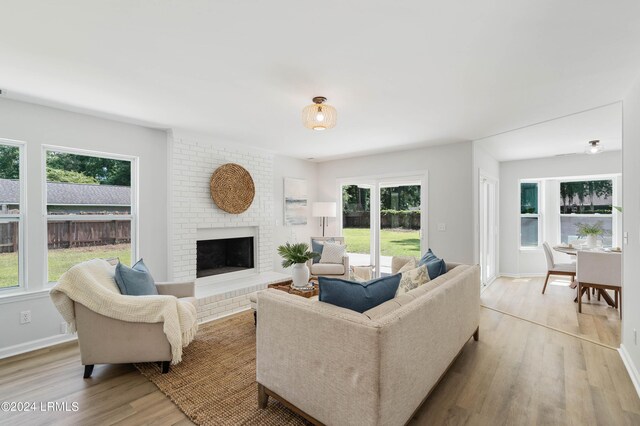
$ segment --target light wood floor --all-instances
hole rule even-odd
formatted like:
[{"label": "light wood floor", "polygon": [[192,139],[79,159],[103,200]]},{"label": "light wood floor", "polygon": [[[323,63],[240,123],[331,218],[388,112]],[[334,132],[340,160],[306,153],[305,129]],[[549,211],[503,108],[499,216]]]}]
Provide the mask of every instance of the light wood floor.
[{"label": "light wood floor", "polygon": [[551,277],[544,295],[541,293],[544,281],[542,277],[533,278],[499,278],[484,291],[481,297],[482,303],[486,306],[555,328],[617,348],[620,344],[621,326],[619,311],[608,306],[604,300],[598,301],[593,296],[589,302],[585,294],[583,298],[583,313],[579,315],[577,303],[573,301],[576,295],[576,290],[568,287],[569,277]]},{"label": "light wood floor", "polygon": [[[615,350],[555,331],[483,307],[481,311],[480,342],[469,341],[460,356],[412,421],[411,425],[466,424],[470,425],[531,424],[611,425],[640,424],[640,402],[618,354]],[[74,343],[0,361],[0,401],[44,401],[79,402],[79,411],[74,413],[26,413],[15,415],[0,412],[0,424],[20,425],[24,424],[139,425],[146,424],[179,425],[191,424],[172,402],[130,365],[96,366],[92,379],[83,381],[78,349]]]}]

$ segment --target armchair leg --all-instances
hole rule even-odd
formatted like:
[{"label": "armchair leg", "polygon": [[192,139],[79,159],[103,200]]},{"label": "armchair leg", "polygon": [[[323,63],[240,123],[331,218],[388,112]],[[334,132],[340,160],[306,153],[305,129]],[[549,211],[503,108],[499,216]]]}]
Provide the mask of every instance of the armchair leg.
[{"label": "armchair leg", "polygon": [[94,367],[94,365],[85,365],[83,378],[90,378],[92,374]]},{"label": "armchair leg", "polygon": [[170,368],[170,361],[162,361],[161,368],[162,375],[163,374],[165,374],[169,372]]}]

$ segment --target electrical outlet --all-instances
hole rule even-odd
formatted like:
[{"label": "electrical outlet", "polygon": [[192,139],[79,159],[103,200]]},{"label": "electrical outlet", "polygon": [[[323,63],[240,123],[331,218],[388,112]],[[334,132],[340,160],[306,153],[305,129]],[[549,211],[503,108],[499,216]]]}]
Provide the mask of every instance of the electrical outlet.
[{"label": "electrical outlet", "polygon": [[67,323],[63,322],[61,322],[60,325],[60,334],[67,334]]},{"label": "electrical outlet", "polygon": [[31,311],[29,310],[27,311],[21,311],[20,314],[20,324],[26,324],[31,322]]},{"label": "electrical outlet", "polygon": [[437,228],[437,229],[439,232],[443,232],[446,231],[446,224],[444,223],[438,223]]}]

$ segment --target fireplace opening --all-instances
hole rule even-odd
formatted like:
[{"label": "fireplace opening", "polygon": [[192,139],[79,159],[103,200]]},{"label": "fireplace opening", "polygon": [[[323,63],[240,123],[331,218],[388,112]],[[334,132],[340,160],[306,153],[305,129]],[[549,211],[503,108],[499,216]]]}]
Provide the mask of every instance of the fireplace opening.
[{"label": "fireplace opening", "polygon": [[253,237],[243,237],[241,238],[233,238],[206,240],[197,241],[197,264],[196,277],[198,278],[240,271],[254,268],[254,244]]}]

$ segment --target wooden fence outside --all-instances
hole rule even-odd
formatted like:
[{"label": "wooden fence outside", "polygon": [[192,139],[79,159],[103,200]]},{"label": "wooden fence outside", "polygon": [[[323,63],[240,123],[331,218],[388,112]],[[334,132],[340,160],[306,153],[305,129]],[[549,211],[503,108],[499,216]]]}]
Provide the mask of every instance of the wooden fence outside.
[{"label": "wooden fence outside", "polygon": [[131,242],[131,221],[113,220],[111,221],[52,221],[48,223],[48,249],[79,247],[107,245]]},{"label": "wooden fence outside", "polygon": [[14,252],[18,250],[19,232],[19,222],[9,222],[0,224],[0,253],[10,253]]},{"label": "wooden fence outside", "polygon": [[[48,249],[95,246],[126,243],[131,243],[131,221],[113,220],[111,221],[49,221],[48,226]],[[0,225],[0,253],[11,253],[18,251],[18,234],[19,226],[16,221]]]}]

